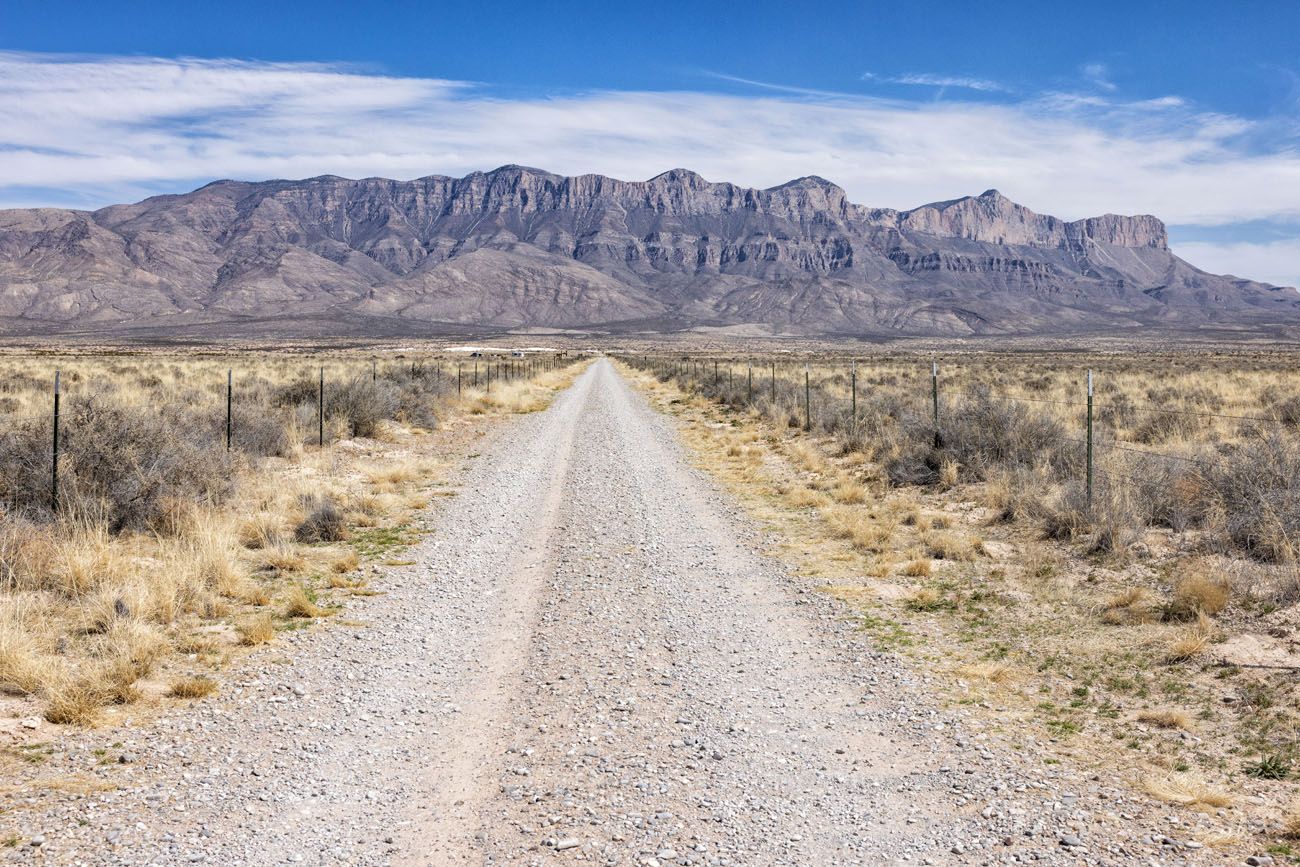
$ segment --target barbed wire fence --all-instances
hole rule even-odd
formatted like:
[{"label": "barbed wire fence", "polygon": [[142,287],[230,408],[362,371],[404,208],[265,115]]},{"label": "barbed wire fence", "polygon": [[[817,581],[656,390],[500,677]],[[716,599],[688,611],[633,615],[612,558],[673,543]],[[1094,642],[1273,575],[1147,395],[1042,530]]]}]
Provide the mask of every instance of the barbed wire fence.
[{"label": "barbed wire fence", "polygon": [[[226,368],[223,384],[211,383],[199,392],[213,395],[212,404],[196,404],[191,397],[171,407],[165,402],[136,407],[139,413],[194,410],[192,440],[222,449],[228,456],[242,452],[256,454],[256,446],[240,440],[246,421],[259,414],[274,424],[288,423],[288,417],[310,406],[314,414],[315,443],[303,442],[322,449],[331,443],[327,424],[348,392],[366,384],[374,392],[411,377],[429,385],[425,394],[439,403],[461,398],[481,387],[486,395],[503,384],[532,379],[575,363],[579,358],[566,353],[549,352],[505,358],[474,357],[473,361],[423,358],[382,363],[377,357],[364,362],[333,361],[302,370],[298,379],[277,384],[283,388],[295,383],[313,385],[309,402],[304,388],[299,396],[305,399],[279,405],[267,402],[267,389],[273,386],[251,371],[238,381],[234,366]],[[5,434],[38,435],[47,426],[44,455],[24,454],[25,463],[44,461],[49,513],[58,514],[64,499],[61,489],[68,488],[67,466],[61,467],[61,457],[67,454],[74,439],[91,439],[98,433],[88,426],[83,428],[76,412],[70,414],[66,398],[89,399],[103,392],[103,382],[76,376],[71,388],[61,368],[51,370],[48,411],[0,412],[0,449],[6,448]],[[0,377],[0,393],[30,392],[32,382],[6,383]],[[0,503],[12,498],[13,491],[0,490]],[[164,450],[167,444],[158,442],[154,448]]]},{"label": "barbed wire fence", "polygon": [[[1240,451],[1215,452],[1207,442],[1198,453],[1163,451],[1123,438],[1116,419],[1143,416],[1230,423],[1255,440],[1277,435],[1300,447],[1295,423],[1279,416],[1137,403],[1120,394],[1108,400],[1098,400],[1094,370],[1078,371],[1078,400],[1039,396],[979,383],[972,371],[958,370],[963,385],[944,379],[944,368],[936,361],[919,362],[908,372],[895,360],[887,389],[863,388],[857,358],[838,361],[766,360],[645,354],[622,356],[630,365],[737,411],[753,412],[781,427],[851,439],[882,435],[882,412],[894,429],[925,443],[933,457],[962,452],[964,436],[995,448],[1000,430],[971,433],[970,416],[977,415],[995,427],[1000,420],[990,404],[1016,408],[1027,422],[1049,419],[1061,425],[1039,449],[992,456],[1025,471],[1040,463],[1053,462],[1061,482],[1077,482],[1090,516],[1104,496],[1121,487],[1142,492],[1161,516],[1174,511],[1156,486],[1238,486],[1235,497],[1262,502],[1300,485],[1285,466],[1243,474],[1241,464],[1249,459]],[[743,385],[737,388],[732,372],[739,366]],[[1273,552],[1285,558],[1294,554]]]}]

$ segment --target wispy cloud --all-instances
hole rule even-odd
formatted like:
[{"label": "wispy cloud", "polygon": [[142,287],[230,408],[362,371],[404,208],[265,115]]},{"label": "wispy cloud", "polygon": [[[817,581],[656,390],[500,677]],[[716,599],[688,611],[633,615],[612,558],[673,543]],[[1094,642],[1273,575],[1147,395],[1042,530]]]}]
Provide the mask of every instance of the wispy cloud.
[{"label": "wispy cloud", "polygon": [[1106,63],[1092,62],[1081,66],[1080,71],[1084,78],[1095,87],[1107,92],[1117,91],[1117,86],[1110,78],[1110,71]]},{"label": "wispy cloud", "polygon": [[1136,102],[1058,94],[1029,99],[910,101],[769,86],[757,93],[669,92],[596,92],[547,98],[503,98],[462,82],[388,76],[334,65],[105,57],[65,58],[11,53],[0,55],[0,204],[56,203],[103,204],[184,189],[217,177],[303,177],[326,173],[409,178],[433,173],[458,174],[508,163],[526,163],[569,174],[595,172],[642,179],[674,166],[688,166],[713,179],[765,187],[813,173],[843,184],[853,200],[872,205],[906,207],[994,187],[1038,210],[1071,219],[1105,212],[1154,213],[1172,222],[1203,225],[1300,214],[1300,153],[1281,147],[1263,151],[1252,143],[1253,121],[1198,111],[1176,99]]},{"label": "wispy cloud", "polygon": [[862,80],[884,83],[920,86],[939,88],[957,88],[977,91],[1002,93],[1009,92],[1009,88],[998,82],[974,77],[941,75],[922,73],[907,73],[899,75],[885,75],[867,72],[861,76]]}]

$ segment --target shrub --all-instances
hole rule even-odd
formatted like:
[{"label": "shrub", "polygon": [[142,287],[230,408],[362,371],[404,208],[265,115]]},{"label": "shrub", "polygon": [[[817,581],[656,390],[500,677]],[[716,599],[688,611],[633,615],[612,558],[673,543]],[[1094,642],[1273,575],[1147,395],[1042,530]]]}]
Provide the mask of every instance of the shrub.
[{"label": "shrub", "polygon": [[327,542],[340,541],[346,537],[346,525],[342,512],[330,496],[318,496],[308,499],[306,516],[295,529],[295,540],[302,543]]},{"label": "shrub", "polygon": [[396,388],[387,381],[372,382],[370,376],[360,376],[338,385],[326,385],[326,412],[328,418],[344,420],[350,436],[373,437],[377,431],[380,422],[395,418],[401,403]]},{"label": "shrub", "polygon": [[[179,504],[187,502],[220,503],[234,489],[223,453],[195,431],[168,424],[159,413],[136,407],[126,407],[97,396],[70,400],[60,438],[60,504],[76,513],[101,516],[111,532],[163,528]],[[50,496],[50,426],[45,420],[8,432],[0,446],[0,488],[12,509],[38,513],[48,511]]]},{"label": "shrub", "polygon": [[1218,528],[1229,543],[1260,559],[1275,562],[1293,562],[1296,558],[1296,539],[1300,538],[1300,445],[1294,439],[1275,433],[1252,441],[1228,455],[1207,458],[1206,477],[1218,500],[1215,517],[1221,524]]}]

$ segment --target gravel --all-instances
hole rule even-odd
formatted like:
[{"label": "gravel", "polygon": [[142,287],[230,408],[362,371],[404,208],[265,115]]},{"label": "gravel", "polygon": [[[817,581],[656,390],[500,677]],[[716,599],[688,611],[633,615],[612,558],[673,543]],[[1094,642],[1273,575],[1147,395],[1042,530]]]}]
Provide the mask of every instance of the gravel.
[{"label": "gravel", "polygon": [[[7,849],[9,860],[96,864],[556,864],[574,861],[637,865],[1198,863],[1207,853],[1167,837],[1169,812],[1132,798],[1122,782],[1034,760],[1034,752],[959,711],[939,707],[926,674],[894,654],[874,650],[846,610],[760,553],[761,536],[685,457],[669,420],[657,415],[601,360],[545,411],[500,423],[462,473],[460,494],[428,512],[429,535],[410,553],[417,565],[384,570],[381,595],[351,600],[346,615],[321,628],[290,634],[242,664],[219,695],[139,728],[69,736],[58,760],[113,786],[5,817],[8,826],[30,844]],[[1177,827],[1178,840],[1191,841],[1197,818]]]}]

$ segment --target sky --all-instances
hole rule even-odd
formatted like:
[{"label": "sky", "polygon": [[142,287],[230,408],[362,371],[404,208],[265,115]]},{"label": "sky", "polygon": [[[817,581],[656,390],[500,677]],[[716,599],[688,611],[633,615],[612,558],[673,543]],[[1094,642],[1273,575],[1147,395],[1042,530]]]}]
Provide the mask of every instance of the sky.
[{"label": "sky", "polygon": [[995,188],[1034,210],[1071,220],[1103,213],[1151,213],[1167,221],[1174,250],[1205,270],[1300,286],[1300,0],[1126,0],[1068,4],[1018,0],[698,3],[278,2],[209,3],[0,0],[0,207],[53,206],[88,208],[188,190],[218,178],[460,175],[516,162],[566,174],[599,173],[640,180],[674,167],[690,168],[713,180],[765,187],[814,173],[843,185],[853,202],[904,209]]}]

